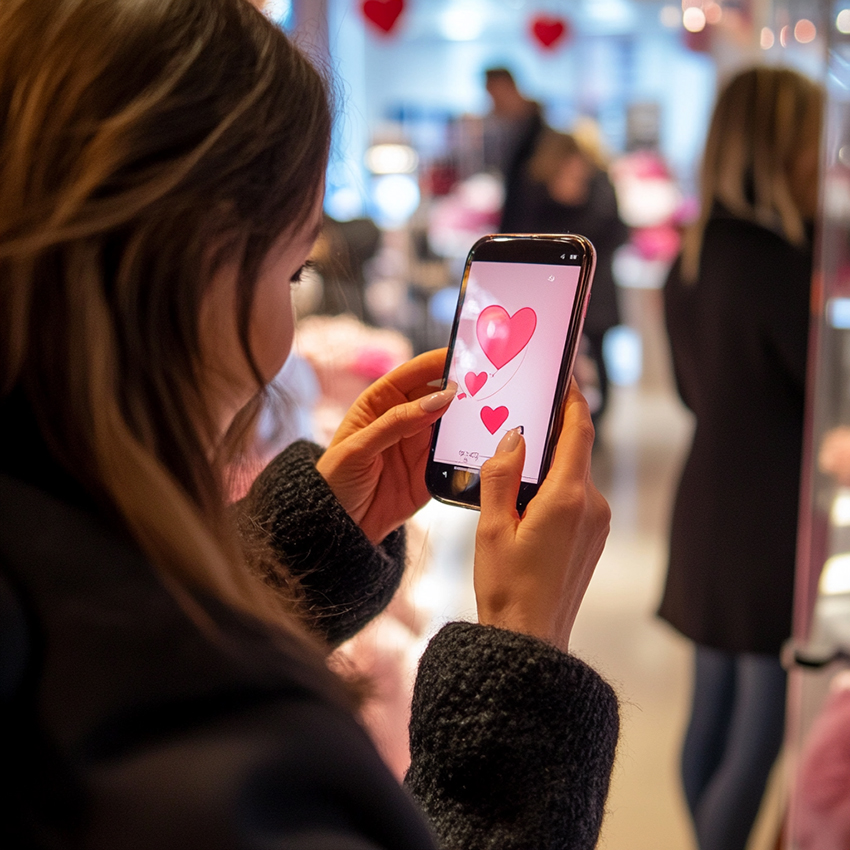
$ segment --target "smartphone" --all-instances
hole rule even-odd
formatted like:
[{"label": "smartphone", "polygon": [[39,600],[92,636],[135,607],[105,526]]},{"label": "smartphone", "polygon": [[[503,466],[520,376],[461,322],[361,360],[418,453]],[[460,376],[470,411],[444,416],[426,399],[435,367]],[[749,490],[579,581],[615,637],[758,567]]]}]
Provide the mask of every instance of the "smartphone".
[{"label": "smartphone", "polygon": [[498,234],[486,236],[475,242],[466,261],[455,314],[442,386],[451,380],[458,384],[457,396],[433,429],[425,480],[431,496],[443,502],[475,509],[480,508],[480,469],[508,430],[520,427],[526,443],[526,455],[517,504],[520,515],[537,492],[549,469],[562,420],[562,403],[568,388],[579,346],[596,260],[595,248],[587,238],[579,235]]}]

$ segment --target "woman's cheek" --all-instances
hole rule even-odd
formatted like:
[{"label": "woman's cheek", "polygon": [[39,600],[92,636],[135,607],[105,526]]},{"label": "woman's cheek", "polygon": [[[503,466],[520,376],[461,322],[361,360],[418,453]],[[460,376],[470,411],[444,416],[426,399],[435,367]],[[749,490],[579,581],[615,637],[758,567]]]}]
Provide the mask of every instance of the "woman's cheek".
[{"label": "woman's cheek", "polygon": [[252,354],[265,382],[271,381],[280,370],[290,353],[294,337],[294,318],[291,289],[288,281],[284,284],[277,283],[277,292],[258,293],[254,305],[251,333]]}]

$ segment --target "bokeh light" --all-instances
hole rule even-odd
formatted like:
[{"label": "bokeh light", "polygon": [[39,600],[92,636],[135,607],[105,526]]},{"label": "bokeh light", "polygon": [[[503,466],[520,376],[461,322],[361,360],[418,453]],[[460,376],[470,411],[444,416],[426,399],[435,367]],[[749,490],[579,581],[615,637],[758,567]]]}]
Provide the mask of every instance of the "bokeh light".
[{"label": "bokeh light", "polygon": [[685,29],[694,33],[702,31],[706,25],[706,18],[705,14],[701,8],[694,7],[690,7],[684,10],[682,19]]},{"label": "bokeh light", "polygon": [[402,174],[391,174],[377,177],[373,185],[372,196],[374,207],[374,217],[379,226],[390,228],[402,226],[418,207],[420,200],[420,193],[418,183],[413,176]]},{"label": "bokeh light", "polygon": [[678,6],[672,5],[664,5],[659,12],[659,19],[661,24],[666,27],[672,29],[678,28],[681,23],[681,12]]},{"label": "bokeh light", "polygon": [[395,143],[375,144],[367,150],[365,156],[367,168],[374,174],[403,174],[415,172],[418,165],[418,155],[414,149],[408,145]]},{"label": "bokeh light", "polygon": [[713,2],[709,2],[705,7],[705,12],[704,10],[705,18],[707,23],[713,25],[719,24],[723,16],[723,10],[719,3]]},{"label": "bokeh light", "polygon": [[804,44],[812,42],[816,38],[817,32],[816,27],[813,22],[807,19],[802,19],[796,23],[794,30],[794,38],[800,43]]}]

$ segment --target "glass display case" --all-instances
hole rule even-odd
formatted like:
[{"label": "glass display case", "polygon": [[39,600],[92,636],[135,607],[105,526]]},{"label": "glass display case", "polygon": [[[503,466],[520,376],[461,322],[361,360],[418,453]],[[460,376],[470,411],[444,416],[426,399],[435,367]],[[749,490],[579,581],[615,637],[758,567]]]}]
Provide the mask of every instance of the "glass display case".
[{"label": "glass display case", "polygon": [[850,589],[850,3],[777,2],[772,5],[773,33],[793,58],[795,31],[802,19],[813,24],[816,35],[807,48],[804,62],[810,74],[822,78],[827,92],[822,149],[821,195],[813,283],[806,430],[802,476],[793,639],[788,643],[785,661],[790,673],[787,748],[789,779],[788,816],[781,841],[784,850],[833,850],[850,847]]}]

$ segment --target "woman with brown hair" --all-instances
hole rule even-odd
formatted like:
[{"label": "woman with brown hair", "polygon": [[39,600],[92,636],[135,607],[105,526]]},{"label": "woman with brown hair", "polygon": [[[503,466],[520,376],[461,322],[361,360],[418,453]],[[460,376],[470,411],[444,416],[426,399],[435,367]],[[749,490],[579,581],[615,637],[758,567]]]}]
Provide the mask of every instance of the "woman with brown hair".
[{"label": "woman with brown hair", "polygon": [[597,259],[592,290],[583,328],[583,343],[596,368],[599,392],[599,402],[592,409],[595,424],[599,422],[606,408],[609,394],[609,383],[603,348],[605,334],[621,321],[613,263],[616,250],[628,240],[629,232],[619,215],[616,193],[605,168],[570,134],[547,130],[540,135],[533,155],[528,164],[522,198],[518,202],[514,220],[520,231],[544,233],[579,233],[590,239],[596,249]]},{"label": "woman with brown hair", "polygon": [[328,670],[328,653],[383,608],[399,584],[404,558],[403,522],[428,499],[422,476],[431,426],[452,399],[453,388],[435,391],[445,352],[428,352],[389,374],[360,396],[327,450],[299,442],[270,462],[241,504],[225,504],[223,471],[268,380],[278,372],[293,340],[290,282],[297,281],[319,229],[332,118],[326,82],[289,39],[245,0],[5,0],[0,7],[0,380],[0,761],[6,789],[0,808],[0,845],[5,847],[164,848],[593,847],[598,834],[617,735],[617,704],[609,685],[567,651],[570,629],[608,532],[608,508],[589,478],[592,429],[582,396],[573,388],[553,470],[523,518],[514,511],[525,447],[514,432],[484,471],[475,573],[479,622],[448,624],[423,655],[414,698],[409,794],[397,785],[356,720],[355,690]]},{"label": "woman with brown hair", "polygon": [[682,254],[672,270],[665,288],[666,321],[679,394],[695,415],[695,433],[677,492],[672,519],[669,568],[660,614],[696,644],[693,704],[682,756],[683,784],[701,850],[744,850],[768,777],[781,745],[784,731],[785,675],[780,663],[780,648],[791,632],[812,260],[812,228],[817,202],[819,147],[823,94],[817,85],[791,69],[759,67],[738,73],[720,93],[709,130],[701,174],[701,213],[684,238]]}]

